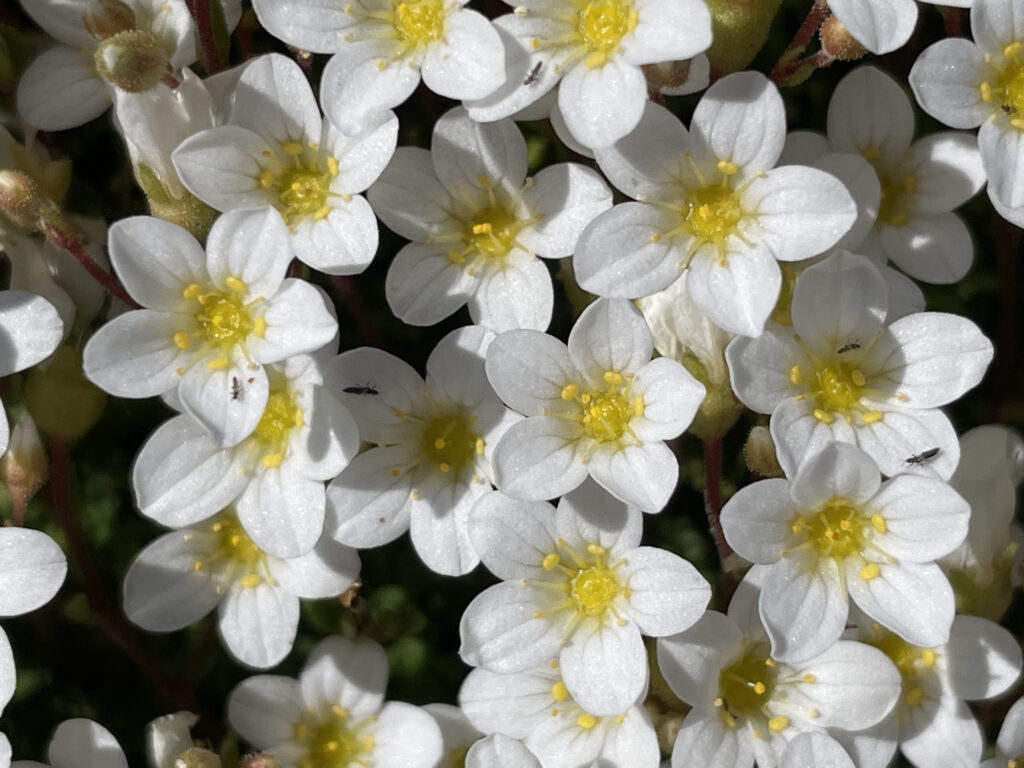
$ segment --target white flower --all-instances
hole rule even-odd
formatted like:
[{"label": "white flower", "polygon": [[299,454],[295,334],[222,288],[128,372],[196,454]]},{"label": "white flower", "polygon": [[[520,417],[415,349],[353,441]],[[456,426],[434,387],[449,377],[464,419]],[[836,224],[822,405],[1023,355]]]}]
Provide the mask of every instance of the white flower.
[{"label": "white flower", "polygon": [[840,640],[822,654],[803,663],[786,663],[773,658],[757,612],[758,595],[757,580],[748,574],[730,601],[728,616],[710,610],[698,623],[683,633],[658,640],[658,665],[674,693],[693,707],[683,723],[673,750],[671,768],[748,768],[756,761],[760,768],[777,766],[789,741],[801,733],[819,732],[827,728],[864,729],[878,722],[891,710],[899,695],[899,674],[882,652],[861,643]]},{"label": "white flower", "polygon": [[[801,157],[822,152],[854,153],[868,160],[877,178],[877,183],[843,178],[860,170],[831,157],[827,169],[846,181],[855,199],[866,204],[873,225],[854,238],[843,238],[842,247],[873,258],[883,264],[888,259],[917,280],[935,283],[953,283],[962,278],[970,266],[974,248],[967,226],[952,210],[976,194],[986,180],[975,137],[962,133],[948,132],[932,134],[912,144],[914,117],[910,100],[896,81],[876,67],[862,66],[842,79],[833,93],[828,112],[828,141],[822,144],[803,133],[789,136],[786,154],[792,154],[791,142],[805,144]],[[805,146],[813,141],[815,149]]]},{"label": "white flower", "polygon": [[496,392],[511,407],[529,417],[509,430],[495,450],[494,460],[498,489],[520,498],[538,500],[559,497],[580,485],[588,474],[617,498],[653,513],[663,508],[677,484],[678,462],[664,441],[677,436],[690,424],[706,390],[676,361],[661,357],[651,361],[652,340],[642,316],[628,301],[601,299],[590,305],[579,317],[569,336],[568,346],[553,337],[534,330],[512,330],[499,335],[487,353],[487,375]]},{"label": "white flower", "polygon": [[260,675],[243,680],[232,692],[228,701],[228,718],[233,728],[254,747],[271,751],[283,768],[299,768],[306,765],[342,768],[391,768],[433,768],[441,758],[442,740],[437,724],[423,709],[401,702],[383,702],[389,666],[383,648],[370,640],[354,641],[341,637],[328,637],[316,645],[298,679],[274,675]]},{"label": "white flower", "polygon": [[[0,291],[0,331],[2,338],[0,349],[0,377],[7,376],[32,366],[49,356],[57,347],[63,336],[63,323],[56,309],[45,299],[27,292],[16,290]],[[10,435],[10,429],[5,409],[0,403],[0,454],[6,451]]]},{"label": "white flower", "polygon": [[[349,412],[322,384],[321,371],[312,357],[297,356],[269,367],[269,395],[253,434],[236,446],[223,448],[189,415],[176,416],[159,427],[142,448],[133,467],[133,483],[137,504],[143,514],[164,525],[177,528],[199,523],[234,502],[244,530],[260,548],[277,557],[297,557],[311,551],[323,532],[326,501],[324,483],[339,473],[357,453],[359,442],[357,428]],[[248,397],[249,379],[238,379],[239,398]]]},{"label": "white flower", "polygon": [[231,212],[218,219],[210,233],[205,250],[187,231],[171,223],[147,216],[120,220],[110,229],[110,259],[127,290],[145,309],[129,312],[104,325],[89,341],[82,356],[86,375],[103,390],[122,397],[144,398],[176,389],[184,407],[208,429],[222,446],[235,445],[250,435],[264,413],[270,384],[263,365],[321,348],[333,339],[338,325],[317,289],[302,280],[284,278],[291,257],[287,229],[276,211],[266,208]]},{"label": "white flower", "polygon": [[760,598],[760,614],[772,643],[773,658],[800,662],[823,652],[839,639],[846,626],[850,599],[872,618],[917,645],[937,645],[947,642],[955,609],[952,589],[935,560],[955,549],[966,536],[970,506],[951,488],[939,479],[903,474],[882,482],[877,465],[861,449],[841,443],[829,443],[820,453],[810,456],[791,480],[769,479],[743,487],[726,503],[721,514],[722,529],[730,546],[745,559],[767,565]]},{"label": "white flower", "polygon": [[47,756],[48,766],[32,761],[15,761],[11,768],[80,768],[85,765],[94,768],[128,768],[127,758],[116,739],[106,728],[94,721],[82,718],[76,718],[64,721],[57,726],[49,743]]},{"label": "white flower", "polygon": [[994,757],[983,762],[979,768],[1007,768],[1007,766],[1016,766],[1024,763],[1024,698],[1020,698],[1010,709],[1006,714],[996,742],[996,753]]},{"label": "white flower", "polygon": [[[889,53],[903,46],[910,38],[917,24],[918,10],[913,0],[828,0],[828,7],[853,37],[872,53],[879,54]],[[970,7],[972,0],[942,0],[943,6]],[[938,0],[923,0],[927,2],[935,2]]]},{"label": "white flower", "polygon": [[805,732],[794,737],[784,751],[779,764],[781,768],[855,768],[855,764],[839,742],[826,734],[817,732]]},{"label": "white flower", "polygon": [[887,324],[888,290],[877,270],[867,258],[842,251],[802,272],[795,285],[791,310],[792,326],[770,323],[760,338],[736,337],[725,351],[736,396],[754,411],[771,415],[770,426],[780,463],[791,478],[803,460],[834,440],[859,446],[876,462],[885,476],[908,472],[950,478],[960,455],[956,435],[947,417],[938,408],[958,398],[979,382],[993,356],[992,344],[971,321],[955,315],[933,312],[914,313]]},{"label": "white flower", "polygon": [[[553,661],[519,673],[499,674],[481,668],[471,671],[460,689],[459,700],[470,721],[486,733],[503,734],[521,740],[544,768],[590,768],[595,765],[605,768],[657,768],[660,756],[657,738],[649,716],[640,702],[630,703],[613,716],[599,716],[589,712],[574,700],[559,672],[557,662]],[[509,768],[530,766],[529,762],[509,764]],[[641,694],[646,693],[646,683]]]},{"label": "white flower", "polygon": [[647,679],[647,654],[640,634],[663,636],[690,626],[701,616],[710,597],[710,587],[691,564],[666,550],[639,546],[642,527],[640,511],[615,500],[593,483],[588,483],[564,496],[555,511],[547,502],[523,502],[495,492],[476,502],[470,520],[470,534],[484,564],[504,582],[482,592],[467,608],[461,621],[461,656],[467,663],[500,673],[522,672],[558,656],[558,667],[571,696],[592,715],[617,715],[635,703],[642,695]]},{"label": "white flower", "polygon": [[[422,708],[435,720],[441,732],[443,744],[442,759],[438,768],[464,768],[472,764],[468,762],[468,752],[473,744],[484,735],[469,722],[463,710],[459,707],[448,704],[436,703],[426,705]],[[486,763],[482,768],[489,768]]]},{"label": "white flower", "polygon": [[519,417],[503,406],[488,384],[482,361],[494,335],[480,326],[462,327],[442,338],[428,359],[426,382],[407,363],[378,349],[365,347],[343,353],[332,364],[331,387],[356,417],[361,437],[377,446],[359,455],[327,488],[331,516],[327,528],[339,542],[361,548],[378,546],[391,541],[410,529],[413,545],[423,561],[435,572],[454,576],[469,572],[480,561],[465,529],[473,501],[492,488],[494,444]]},{"label": "white flower", "polygon": [[980,127],[978,142],[988,183],[988,195],[1000,214],[1016,224],[1024,223],[1024,173],[1020,172],[1024,151],[1024,91],[1019,83],[1024,68],[1024,3],[1019,0],[974,0],[970,12],[970,26],[975,42],[959,37],[942,40],[927,48],[917,59],[908,77],[917,101],[926,112],[942,122],[956,128]]},{"label": "white flower", "polygon": [[521,741],[510,738],[500,733],[496,733],[486,738],[482,739],[471,747],[465,757],[465,768],[542,768],[536,757]]},{"label": "white flower", "polygon": [[695,110],[690,131],[666,108],[649,103],[637,130],[613,146],[595,152],[599,165],[615,186],[637,201],[620,204],[597,217],[581,235],[573,265],[581,288],[602,296],[637,298],[668,288],[687,268],[689,292],[695,304],[718,326],[730,332],[758,336],[778,298],[782,278],[777,260],[798,261],[821,253],[834,245],[856,220],[856,206],[840,180],[820,170],[801,166],[774,167],[785,141],[785,112],[779,92],[762,74],[744,71],[723,77],[706,92]]},{"label": "white flower", "polygon": [[[196,60],[195,26],[184,0],[22,0],[22,6],[35,22],[60,43],[44,51],[31,62],[19,81],[17,97],[18,112],[29,125],[45,130],[61,130],[78,126],[102,114],[111,104],[111,88],[100,73],[117,67],[118,52],[136,50],[143,54],[146,64],[155,70],[146,73],[148,79],[131,90],[147,90],[159,83],[161,62],[172,73]],[[122,78],[115,74],[114,82]]]},{"label": "white flower", "polygon": [[402,148],[368,194],[376,212],[392,230],[414,241],[402,249],[390,266],[385,287],[390,308],[402,321],[415,325],[431,325],[468,303],[473,321],[499,332],[516,328],[546,329],[552,313],[553,293],[548,268],[535,257],[558,258],[571,256],[581,231],[597,214],[611,206],[611,192],[596,172],[572,162],[545,167],[536,177],[526,177],[528,147],[511,119],[482,125],[470,119],[463,108],[451,109],[434,126],[431,153],[415,148]]},{"label": "white flower", "polygon": [[360,563],[357,553],[324,535],[310,552],[295,558],[278,558],[263,551],[245,531],[233,510],[228,510],[200,527],[188,527],[164,535],[140,552],[124,577],[124,608],[128,618],[146,630],[161,632],[173,631],[193,624],[217,606],[219,632],[227,648],[238,660],[253,667],[266,668],[276,665],[291,651],[299,621],[299,599],[336,597],[345,591],[358,576]]},{"label": "white flower", "polygon": [[500,86],[504,78],[503,42],[487,18],[465,7],[465,0],[351,0],[347,3],[304,0],[282,3],[277,0],[256,0],[253,4],[262,25],[273,35],[291,45],[317,53],[335,53],[324,70],[321,83],[321,96],[325,112],[342,131],[355,136],[380,119],[381,113],[404,102],[421,80],[434,92],[453,99],[474,99],[486,96]]},{"label": "white flower", "polygon": [[[66,558],[58,545],[47,535],[39,531],[18,527],[0,527],[0,616],[16,616],[32,611],[47,603],[56,593],[63,582],[67,571]],[[4,632],[0,628],[0,714],[13,695],[15,688],[15,667],[10,645]]]},{"label": "white flower", "polygon": [[[1022,664],[1021,649],[1016,639],[1009,631],[986,619],[961,614],[954,621],[948,644],[931,648],[912,645],[865,618],[858,621],[857,638],[880,649],[894,662],[902,678],[902,691],[895,708],[871,733],[856,736],[865,751],[893,755],[897,744],[906,758],[918,768],[958,768],[962,766],[977,766],[982,756],[983,740],[980,728],[965,700],[977,701],[992,698],[1010,689],[1019,677]],[[836,737],[845,742],[850,736],[836,733]]]},{"label": "white flower", "polygon": [[471,117],[485,122],[511,116],[539,98],[559,83],[558,104],[570,132],[583,145],[593,148],[609,146],[633,130],[639,122],[647,99],[647,83],[640,65],[693,58],[711,45],[711,21],[708,9],[700,0],[532,0],[523,3],[506,0],[516,11],[495,20],[506,47],[506,79],[504,85],[492,94],[467,103]]},{"label": "white flower", "polygon": [[184,185],[198,198],[220,211],[266,205],[275,207],[289,226],[291,246],[299,260],[330,274],[354,274],[367,268],[377,248],[378,236],[374,213],[360,193],[376,179],[394,153],[399,122],[392,112],[382,113],[380,120],[358,136],[345,136],[322,117],[307,79],[296,62],[278,54],[267,54],[246,65],[235,88],[230,124],[202,131],[185,138],[171,158]]}]

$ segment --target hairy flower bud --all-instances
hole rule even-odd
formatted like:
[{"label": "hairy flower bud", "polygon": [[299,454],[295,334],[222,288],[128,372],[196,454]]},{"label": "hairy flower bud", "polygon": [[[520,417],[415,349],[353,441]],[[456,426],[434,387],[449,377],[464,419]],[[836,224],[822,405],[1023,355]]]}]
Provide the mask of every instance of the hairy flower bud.
[{"label": "hairy flower bud", "polygon": [[83,23],[89,33],[98,40],[104,40],[122,32],[135,29],[136,19],[134,11],[121,0],[99,0],[100,13],[86,12],[82,16]]},{"label": "hairy flower bud", "polygon": [[850,33],[846,28],[835,16],[831,14],[823,23],[819,32],[819,37],[822,49],[834,59],[841,61],[852,61],[862,58],[867,51]]},{"label": "hairy flower bud", "polygon": [[167,71],[169,64],[168,56],[159,43],[149,32],[133,29],[117,33],[103,40],[97,48],[94,59],[97,72],[104,80],[125,91],[132,93],[145,92],[156,86]]},{"label": "hairy flower bud", "polygon": [[782,0],[706,0],[711,13],[713,28],[713,43],[706,53],[711,64],[712,77],[717,77],[746,68],[764,45],[773,18]]},{"label": "hairy flower bud", "polygon": [[37,182],[29,175],[20,171],[5,169],[0,171],[0,209],[14,225],[24,230],[33,231],[37,229],[42,207],[47,201]]},{"label": "hairy flower bud", "polygon": [[239,768],[279,768],[280,764],[273,754],[269,753],[256,753],[254,754],[246,755],[241,758],[239,762]]},{"label": "hairy flower bud", "polygon": [[12,428],[8,449],[0,461],[0,480],[11,494],[15,519],[20,518],[29,502],[42,486],[48,474],[48,460],[35,424],[31,416],[27,414]]},{"label": "hairy flower bud", "polygon": [[748,468],[754,474],[767,478],[777,478],[785,476],[777,458],[774,442],[767,427],[761,426],[755,426],[749,434],[743,448],[744,458]]},{"label": "hairy flower bud", "polygon": [[80,438],[92,428],[101,416],[106,402],[106,395],[85,378],[82,367],[81,351],[73,347],[65,346],[58,348],[48,362],[36,367],[29,373],[25,388],[25,404],[43,432],[67,442]]}]

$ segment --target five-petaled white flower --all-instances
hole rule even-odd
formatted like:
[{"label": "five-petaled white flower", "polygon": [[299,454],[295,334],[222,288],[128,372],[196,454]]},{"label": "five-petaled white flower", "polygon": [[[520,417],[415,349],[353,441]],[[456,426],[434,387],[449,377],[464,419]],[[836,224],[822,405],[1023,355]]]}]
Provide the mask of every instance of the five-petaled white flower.
[{"label": "five-petaled white flower", "polygon": [[642,529],[642,513],[610,497],[592,481],[565,495],[554,510],[547,502],[523,502],[495,492],[476,502],[470,520],[470,534],[485,565],[505,582],[483,591],[467,608],[461,623],[461,656],[467,663],[500,673],[522,672],[557,657],[560,674],[573,699],[591,715],[619,715],[638,701],[647,683],[647,653],[640,635],[665,636],[691,626],[702,614],[710,597],[709,585],[690,563],[663,549],[639,546]]},{"label": "five-petaled white flower", "polygon": [[[859,43],[872,53],[883,54],[891,52],[903,46],[910,38],[917,24],[918,12],[916,3],[912,0],[828,0],[828,8]],[[941,0],[942,5],[960,7],[970,7],[972,0]],[[937,0],[922,0],[926,2],[937,2]]]},{"label": "five-petaled white flower", "polygon": [[218,218],[209,235],[206,250],[183,228],[149,216],[123,219],[110,228],[109,242],[111,261],[130,295],[146,308],[121,315],[98,330],[84,349],[83,364],[87,376],[102,389],[121,397],[146,398],[176,389],[182,404],[224,447],[238,444],[253,432],[266,409],[270,383],[263,365],[322,348],[337,334],[337,323],[318,290],[308,282],[284,277],[291,259],[287,229],[276,210],[266,208],[235,211]]},{"label": "five-petaled white flower", "polygon": [[771,415],[770,427],[780,462],[788,476],[793,477],[803,460],[834,440],[854,444],[869,454],[886,477],[909,471],[949,479],[959,459],[958,439],[950,421],[939,409],[979,383],[994,353],[992,344],[971,321],[952,314],[921,311],[887,323],[888,289],[877,268],[865,257],[841,251],[804,271],[796,281],[791,308],[791,327],[770,323],[760,338],[736,337],[725,351],[736,396],[754,411]]},{"label": "five-petaled white flower", "polygon": [[772,643],[773,658],[802,661],[825,651],[842,635],[847,623],[850,597],[870,617],[917,645],[945,644],[954,615],[953,590],[935,560],[956,548],[966,536],[970,506],[949,486],[939,479],[903,474],[882,482],[877,465],[862,450],[844,443],[830,443],[819,453],[808,458],[791,480],[769,479],[743,487],[726,504],[721,513],[722,529],[730,546],[744,558],[768,566],[760,597],[760,613]]},{"label": "five-petaled white flower", "polygon": [[795,165],[773,168],[782,151],[786,133],[784,107],[777,88],[758,72],[742,72],[723,77],[707,91],[696,108],[689,132],[668,109],[649,103],[638,128],[615,145],[595,152],[599,165],[615,186],[637,201],[620,204],[597,217],[581,234],[573,264],[580,287],[601,296],[639,298],[666,289],[688,268],[688,291],[695,304],[718,326],[733,333],[758,336],[778,298],[782,279],[778,261],[798,261],[820,254],[834,245],[856,220],[856,206],[841,181],[821,170]]},{"label": "five-petaled white flower", "polygon": [[422,80],[434,93],[454,99],[479,99],[491,93],[503,83],[505,57],[501,38],[487,17],[465,7],[467,0],[354,0],[325,3],[321,0],[255,0],[253,4],[262,25],[273,35],[287,43],[313,52],[334,54],[322,74],[321,95],[324,110],[341,131],[355,136],[379,120],[382,113],[404,102]]},{"label": "five-petaled white flower", "polygon": [[435,124],[431,151],[403,147],[368,194],[375,211],[390,228],[413,241],[397,254],[389,270],[385,286],[390,307],[401,320],[414,325],[432,325],[467,303],[474,322],[498,332],[519,328],[546,329],[552,314],[553,292],[548,268],[535,257],[559,258],[571,256],[581,231],[594,216],[611,206],[611,192],[595,171],[576,163],[552,164],[533,177],[527,177],[527,144],[511,119],[482,125],[469,118],[461,107],[448,112]]},{"label": "five-petaled white flower", "polygon": [[650,513],[662,510],[676,486],[679,463],[664,441],[678,435],[690,424],[706,390],[678,362],[665,358],[650,359],[653,351],[650,333],[641,313],[626,300],[599,299],[584,310],[569,335],[568,346],[553,337],[530,329],[508,331],[496,337],[487,354],[487,375],[495,390],[508,405],[529,417],[509,430],[495,449],[494,460],[498,489],[518,498],[537,500],[558,497],[579,486],[588,474],[613,495]]},{"label": "five-petaled white flower", "polygon": [[230,124],[214,127],[191,136],[174,151],[173,162],[182,182],[193,194],[216,209],[224,211],[270,204],[278,210],[288,225],[291,246],[296,256],[311,267],[332,274],[351,274],[363,271],[374,257],[378,242],[377,222],[368,202],[359,194],[374,181],[392,157],[397,139],[398,121],[392,112],[383,113],[380,120],[359,136],[347,137],[321,116],[307,79],[296,62],[277,54],[268,54],[249,63],[240,77],[233,96]]}]

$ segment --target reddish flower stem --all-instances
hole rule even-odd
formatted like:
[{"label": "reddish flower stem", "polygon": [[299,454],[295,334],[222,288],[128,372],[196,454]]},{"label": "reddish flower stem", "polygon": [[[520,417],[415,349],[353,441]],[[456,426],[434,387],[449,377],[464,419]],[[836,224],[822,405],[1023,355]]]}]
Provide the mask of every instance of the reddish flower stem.
[{"label": "reddish flower stem", "polygon": [[721,526],[720,517],[722,505],[721,491],[722,469],[722,441],[720,437],[706,439],[703,443],[703,448],[705,467],[705,489],[704,493],[705,509],[718,555],[724,570],[727,558],[732,554],[731,548],[727,543]]},{"label": "reddish flower stem", "polygon": [[827,5],[821,0],[815,0],[808,14],[787,48],[780,57],[773,69],[770,77],[777,85],[785,78],[786,73],[791,74],[797,68],[792,65],[798,63],[796,59],[808,45],[821,26],[828,13]]},{"label": "reddish flower stem", "polygon": [[200,42],[202,57],[202,63],[208,74],[212,74],[223,68],[223,64],[215,42],[214,37],[210,7],[210,0],[185,0],[189,11],[195,21]]},{"label": "reddish flower stem", "polygon": [[55,226],[44,226],[43,230],[48,240],[55,246],[65,251],[71,255],[109,292],[133,309],[141,309],[140,305],[131,298],[115,277],[108,273],[100,267],[73,234],[66,230]]}]

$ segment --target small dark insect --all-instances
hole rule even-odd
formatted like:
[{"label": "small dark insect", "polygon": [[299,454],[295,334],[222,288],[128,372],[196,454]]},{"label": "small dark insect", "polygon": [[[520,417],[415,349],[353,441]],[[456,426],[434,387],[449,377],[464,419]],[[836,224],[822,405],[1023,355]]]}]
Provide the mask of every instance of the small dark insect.
[{"label": "small dark insect", "polygon": [[912,456],[905,460],[907,464],[914,464],[916,465],[923,464],[932,459],[940,453],[940,448],[936,447],[924,451],[918,454]]},{"label": "small dark insect", "polygon": [[540,71],[544,62],[538,61],[528,74],[523,83],[524,86],[529,86],[533,84],[538,80]]},{"label": "small dark insect", "polygon": [[237,377],[232,377],[231,394],[231,400],[238,400],[241,393],[241,385]]},{"label": "small dark insect", "polygon": [[1001,107],[1004,112],[1009,115],[1017,114],[1017,108],[1011,105],[1003,104]]},{"label": "small dark insect", "polygon": [[861,348],[861,345],[857,342],[848,342],[837,350],[836,355],[840,354]]},{"label": "small dark insect", "polygon": [[247,379],[247,382],[251,384],[252,383],[254,382],[254,377],[251,377]]},{"label": "small dark insect", "polygon": [[379,392],[373,387],[369,385],[365,385],[361,386],[355,386],[345,387],[342,391],[349,394],[364,395],[379,395]]}]

